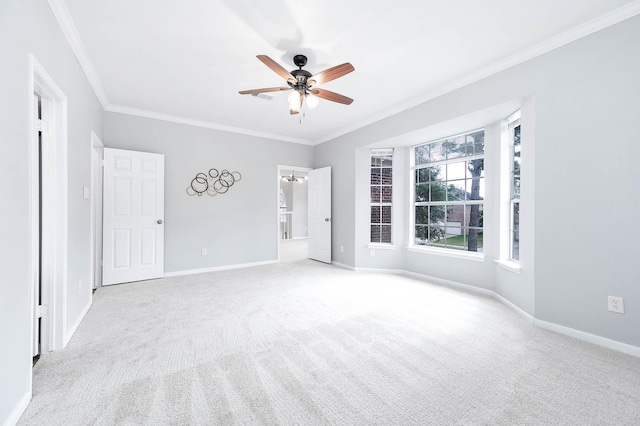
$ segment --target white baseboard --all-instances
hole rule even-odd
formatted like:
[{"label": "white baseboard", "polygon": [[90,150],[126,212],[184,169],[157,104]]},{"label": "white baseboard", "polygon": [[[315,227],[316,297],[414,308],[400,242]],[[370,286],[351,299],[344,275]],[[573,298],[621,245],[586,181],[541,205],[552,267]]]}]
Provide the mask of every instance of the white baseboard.
[{"label": "white baseboard", "polygon": [[370,268],[356,267],[352,269],[357,272],[372,273],[381,273],[399,275],[404,275],[405,271],[404,270],[394,269],[374,268]]},{"label": "white baseboard", "polygon": [[542,320],[534,319],[534,324],[539,327],[558,333],[562,334],[597,345],[640,358],[640,347],[638,347],[588,333]]},{"label": "white baseboard", "polygon": [[526,320],[536,326],[551,331],[562,334],[590,343],[640,358],[640,347],[635,346],[624,343],[588,333],[568,327],[537,319],[507,299],[491,290],[480,288],[457,282],[421,274],[405,271],[405,275],[424,281],[438,285],[442,285],[450,287],[457,288],[493,297],[520,315]]},{"label": "white baseboard", "polygon": [[67,331],[64,337],[63,344],[63,348],[66,347],[69,342],[75,333],[77,329],[81,323],[84,319],[90,308],[92,304],[92,297],[87,304],[83,309],[81,313],[69,331]]},{"label": "white baseboard", "polygon": [[482,294],[482,295],[494,297],[495,293],[490,290],[474,286],[457,282],[422,274],[406,271],[404,271],[404,275],[420,280],[444,286],[463,290],[469,292]]},{"label": "white baseboard", "polygon": [[535,318],[531,315],[510,301],[502,296],[492,291],[493,297],[516,312],[528,322],[535,325]]},{"label": "white baseboard", "polygon": [[331,264],[338,267],[349,270],[354,271],[356,270],[356,268],[352,266],[344,264],[338,262],[332,261]]},{"label": "white baseboard", "polygon": [[188,270],[169,272],[164,272],[164,277],[173,277],[213,272],[236,269],[267,265],[279,262],[276,260],[269,260],[271,261],[266,261],[251,263],[228,265],[218,267],[204,268],[200,269]]},{"label": "white baseboard", "polygon": [[15,426],[31,401],[31,391],[25,393],[16,406],[12,412],[2,425],[4,426]]}]

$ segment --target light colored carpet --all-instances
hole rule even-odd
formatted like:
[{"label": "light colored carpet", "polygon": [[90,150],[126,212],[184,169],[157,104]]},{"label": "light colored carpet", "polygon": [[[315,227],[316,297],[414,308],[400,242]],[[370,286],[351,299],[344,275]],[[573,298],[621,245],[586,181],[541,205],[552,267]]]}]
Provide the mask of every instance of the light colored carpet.
[{"label": "light colored carpet", "polygon": [[640,425],[640,359],[584,343],[534,327],[495,300],[394,275],[353,272],[305,259],[253,268],[157,280],[100,288],[95,294],[93,306],[65,351],[44,356],[34,369],[34,397],[19,423],[27,425],[197,424],[248,425],[432,425]]},{"label": "light colored carpet", "polygon": [[308,258],[308,241],[305,237],[304,239],[300,239],[280,240],[280,262],[286,262],[305,259]]}]

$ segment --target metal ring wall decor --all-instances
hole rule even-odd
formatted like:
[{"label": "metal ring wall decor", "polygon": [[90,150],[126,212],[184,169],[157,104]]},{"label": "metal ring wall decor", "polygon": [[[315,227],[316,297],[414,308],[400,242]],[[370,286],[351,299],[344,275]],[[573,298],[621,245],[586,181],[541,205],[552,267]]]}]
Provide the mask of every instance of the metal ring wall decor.
[{"label": "metal ring wall decor", "polygon": [[186,189],[187,194],[191,196],[207,194],[213,196],[226,193],[229,189],[232,186],[242,178],[241,174],[237,171],[231,172],[225,169],[220,172],[216,169],[212,167],[207,174],[198,172]]}]

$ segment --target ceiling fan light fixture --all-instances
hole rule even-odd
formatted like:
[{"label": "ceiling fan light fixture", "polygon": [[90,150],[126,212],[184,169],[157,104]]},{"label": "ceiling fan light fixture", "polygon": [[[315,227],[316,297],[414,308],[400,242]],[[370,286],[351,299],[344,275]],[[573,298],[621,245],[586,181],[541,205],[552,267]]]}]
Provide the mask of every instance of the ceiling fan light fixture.
[{"label": "ceiling fan light fixture", "polygon": [[319,101],[317,97],[309,93],[308,92],[305,96],[305,101],[309,109],[313,110],[313,109],[318,105]]},{"label": "ceiling fan light fixture", "polygon": [[299,112],[300,110],[300,96],[299,92],[294,90],[288,96],[289,109],[292,111]]}]

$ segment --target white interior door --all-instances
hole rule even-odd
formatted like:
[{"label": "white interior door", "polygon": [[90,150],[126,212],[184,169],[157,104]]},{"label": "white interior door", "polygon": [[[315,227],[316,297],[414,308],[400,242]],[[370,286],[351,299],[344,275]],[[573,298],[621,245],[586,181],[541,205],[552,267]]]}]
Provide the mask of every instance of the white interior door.
[{"label": "white interior door", "polygon": [[162,277],[164,269],[164,156],[159,154],[104,148],[103,229],[103,285],[107,285]]},{"label": "white interior door", "polygon": [[327,263],[331,263],[331,167],[326,167],[309,171],[308,180],[308,189],[309,199],[308,206],[309,210],[308,231],[308,242],[309,258]]}]

